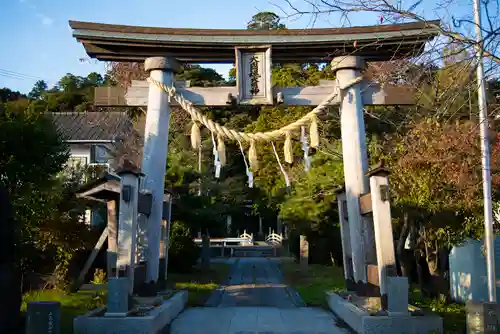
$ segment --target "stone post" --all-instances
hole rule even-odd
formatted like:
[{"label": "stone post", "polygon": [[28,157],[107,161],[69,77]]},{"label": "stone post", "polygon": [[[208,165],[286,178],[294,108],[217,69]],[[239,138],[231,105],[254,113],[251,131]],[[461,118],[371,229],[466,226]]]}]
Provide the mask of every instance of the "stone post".
[{"label": "stone post", "polygon": [[[117,269],[120,275],[126,274],[130,283],[129,290],[132,294],[133,288],[135,257],[136,235],[137,228],[138,196],[139,178],[140,172],[130,166],[125,166],[117,172],[121,179],[121,186],[119,210],[118,238],[117,243]],[[122,270],[126,270],[125,274]]]},{"label": "stone post", "polygon": [[260,237],[263,233],[262,218],[259,214],[259,231],[258,233]]},{"label": "stone post", "polygon": [[[157,282],[159,274],[159,254],[164,191],[164,183],[168,146],[169,125],[170,113],[170,97],[162,90],[152,83],[150,83],[149,90],[147,112],[144,137],[145,138],[142,165],[142,169],[145,175],[140,189],[149,189],[152,193],[152,202],[151,213],[147,218],[147,263],[146,282]],[[145,70],[149,72],[150,77],[168,86],[172,85],[174,81],[174,72],[180,71],[180,66],[174,59],[165,57],[153,57],[145,59]]]},{"label": "stone post", "polygon": [[343,262],[345,281],[349,282],[353,280],[351,253],[350,239],[350,235],[348,219],[346,207],[346,198],[345,189],[346,188],[342,187],[337,190],[337,196],[339,215],[340,230],[341,234],[341,239],[343,258]]},{"label": "stone post", "polygon": [[170,238],[170,234],[172,222],[171,220],[172,202],[173,201],[172,194],[169,194],[168,199],[168,213],[165,218],[166,218],[166,225],[165,246],[165,270],[164,275],[165,281],[167,281],[168,275],[168,264],[169,254]]},{"label": "stone post", "polygon": [[229,214],[226,218],[226,231],[227,235],[230,235],[231,231],[232,220],[232,216],[230,215]]},{"label": "stone post", "polygon": [[309,261],[309,244],[305,235],[300,235],[299,248],[299,261],[301,269],[304,269],[308,267]]},{"label": "stone post", "polygon": [[201,266],[203,270],[207,270],[209,268],[210,262],[210,255],[211,250],[210,249],[210,237],[206,234],[205,233],[202,237],[202,241],[201,260]]},{"label": "stone post", "polygon": [[117,317],[115,316],[125,317],[129,309],[129,295],[127,294],[129,281],[123,277],[113,277],[108,280],[108,289],[107,304],[107,308],[105,316]]},{"label": "stone post", "polygon": [[280,217],[278,213],[277,218],[277,234],[282,234],[282,222]]},{"label": "stone post", "polygon": [[377,267],[379,279],[381,297],[384,305],[387,298],[388,291],[387,282],[389,276],[395,276],[395,270],[396,266],[392,228],[389,194],[389,182],[388,177],[389,173],[386,169],[379,167],[367,173],[370,181],[372,209],[372,213],[374,226],[377,261]]},{"label": "stone post", "polygon": [[107,266],[107,274],[108,278],[116,276],[117,247],[118,224],[117,220],[116,207],[116,200],[111,200],[107,202],[107,221],[108,233]]},{"label": "stone post", "polygon": [[[342,93],[340,106],[341,116],[342,150],[343,156],[347,209],[349,220],[350,236],[353,267],[353,274],[355,282],[366,282],[366,273],[363,230],[363,223],[360,211],[359,198],[361,194],[369,192],[369,183],[365,175],[368,170],[368,165],[365,130],[363,115],[363,104],[360,85],[356,84]],[[360,75],[361,71],[365,65],[362,58],[355,56],[344,56],[334,58],[331,64],[336,73],[337,79],[341,87]]]}]

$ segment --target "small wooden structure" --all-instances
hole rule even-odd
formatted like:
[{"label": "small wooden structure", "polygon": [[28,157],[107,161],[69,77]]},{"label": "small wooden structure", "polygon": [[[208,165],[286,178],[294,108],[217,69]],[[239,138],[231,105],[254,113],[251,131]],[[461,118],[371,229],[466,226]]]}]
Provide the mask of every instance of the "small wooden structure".
[{"label": "small wooden structure", "polygon": [[[94,201],[103,202],[107,204],[107,225],[80,273],[76,288],[82,285],[87,273],[103,245],[106,240],[108,244],[107,251],[107,276],[112,277],[117,276],[117,270],[116,265],[118,249],[117,241],[118,235],[119,219],[118,215],[120,198],[121,187],[120,183],[121,179],[118,175],[106,172],[99,178],[87,183],[80,187],[76,193],[77,197],[83,198]],[[167,230],[167,222],[169,206],[171,199],[171,194],[166,190],[164,198],[164,203],[166,203],[166,216],[162,224],[164,230]],[[166,253],[164,250],[161,255],[160,260],[165,259]],[[165,238],[162,238],[162,249],[163,245]]]}]

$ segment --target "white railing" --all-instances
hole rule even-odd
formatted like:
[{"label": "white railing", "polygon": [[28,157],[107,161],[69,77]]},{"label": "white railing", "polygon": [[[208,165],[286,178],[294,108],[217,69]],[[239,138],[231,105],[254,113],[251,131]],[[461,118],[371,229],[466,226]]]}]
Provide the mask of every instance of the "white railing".
[{"label": "white railing", "polygon": [[[247,234],[245,229],[243,235],[242,233],[239,237],[217,238],[210,238],[210,244],[217,244],[215,245],[226,247],[228,243],[231,244],[236,244],[248,246],[254,244],[254,240],[253,233],[249,234]],[[202,244],[202,239],[200,238],[194,238],[194,242],[198,244]]]},{"label": "white railing", "polygon": [[243,234],[240,235],[241,240],[242,239],[246,239],[248,241],[244,241],[240,244],[244,245],[243,244],[249,245],[253,245],[254,241],[253,233],[249,234],[246,233],[246,230],[244,230]]},{"label": "white railing", "polygon": [[273,230],[271,234],[267,235],[265,241],[269,244],[281,244],[283,240],[283,236],[284,235],[275,233],[274,230]]}]

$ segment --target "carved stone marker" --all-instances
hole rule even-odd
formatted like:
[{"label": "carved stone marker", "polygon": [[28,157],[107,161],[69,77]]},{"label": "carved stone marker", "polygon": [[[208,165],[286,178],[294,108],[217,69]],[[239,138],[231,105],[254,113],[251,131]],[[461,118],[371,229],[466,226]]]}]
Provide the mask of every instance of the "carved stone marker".
[{"label": "carved stone marker", "polygon": [[467,333],[474,333],[489,334],[498,333],[500,329],[500,305],[495,303],[485,302],[476,302],[470,301],[466,304],[467,318]]},{"label": "carved stone marker", "polygon": [[126,277],[116,277],[114,278],[109,278],[108,283],[107,311],[105,314],[107,316],[126,316],[128,311],[128,307],[129,293],[128,295],[130,280]]},{"label": "carved stone marker", "polygon": [[389,315],[408,315],[408,277],[387,277],[387,302],[388,306],[387,310],[389,313]]},{"label": "carved stone marker", "polygon": [[306,267],[308,266],[309,256],[309,244],[306,238],[306,236],[302,235],[300,235],[300,242],[299,246],[300,252],[300,264],[302,267]]},{"label": "carved stone marker", "polygon": [[60,334],[60,321],[61,317],[60,304],[59,302],[32,302],[27,304],[27,323],[26,334]]}]

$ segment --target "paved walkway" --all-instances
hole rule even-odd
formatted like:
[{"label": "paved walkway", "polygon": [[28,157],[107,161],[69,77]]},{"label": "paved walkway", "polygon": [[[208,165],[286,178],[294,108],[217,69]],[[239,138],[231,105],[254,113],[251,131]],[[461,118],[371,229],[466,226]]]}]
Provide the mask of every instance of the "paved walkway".
[{"label": "paved walkway", "polygon": [[279,260],[262,258],[243,258],[233,262],[231,273],[227,281],[207,302],[207,307],[191,308],[187,309],[178,316],[171,325],[169,334],[248,334],[252,333],[271,334],[275,333],[312,334],[327,334],[350,333],[347,329],[337,327],[335,318],[331,312],[316,308],[300,307],[300,303],[287,286],[281,283],[281,274],[279,270]]}]

